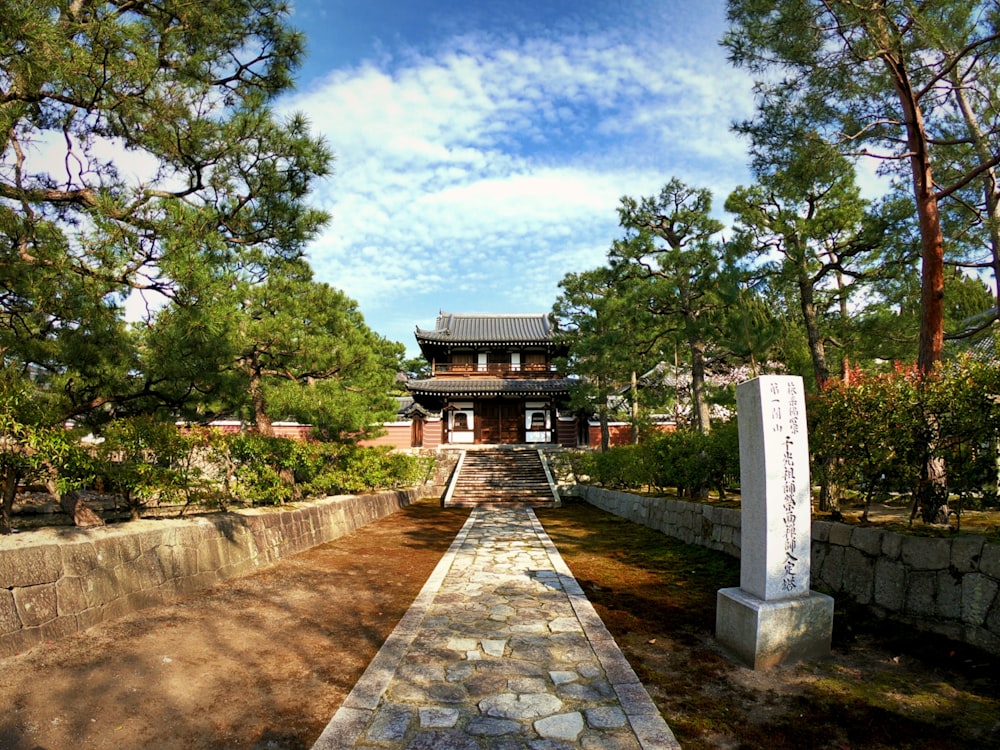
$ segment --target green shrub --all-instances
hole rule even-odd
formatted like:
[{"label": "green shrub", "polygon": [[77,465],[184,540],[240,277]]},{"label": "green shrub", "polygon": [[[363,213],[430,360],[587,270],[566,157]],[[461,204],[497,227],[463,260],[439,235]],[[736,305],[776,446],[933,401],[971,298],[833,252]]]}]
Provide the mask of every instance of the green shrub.
[{"label": "green shrub", "polygon": [[[114,439],[106,442],[107,449],[122,457],[127,447],[129,460],[104,469],[118,488],[128,487],[128,500],[138,508],[155,491],[162,498],[176,497],[189,503],[197,490],[199,499],[225,508],[232,502],[260,505],[280,504],[310,496],[361,492],[418,485],[433,471],[433,459],[392,452],[389,448],[364,448],[352,445],[303,441],[245,433],[224,436],[212,431],[188,430],[185,437],[170,424],[162,428],[154,423],[132,420],[126,441],[123,424],[110,432]],[[210,466],[214,481],[208,481],[202,466]]]},{"label": "green shrub", "polygon": [[600,483],[607,487],[621,489],[633,489],[641,487],[644,483],[645,478],[642,463],[642,452],[637,445],[615,446],[606,452],[594,453],[594,472],[599,478]]},{"label": "green shrub", "polygon": [[414,486],[426,480],[433,470],[433,459],[396,452],[387,447],[363,447],[352,445],[340,445],[330,452],[327,463],[311,483],[310,490],[313,494],[346,494]]},{"label": "green shrub", "polygon": [[735,422],[718,425],[708,436],[695,431],[679,431],[658,435],[647,443],[648,456],[647,469],[650,473],[649,485],[661,489],[672,487],[682,496],[701,497],[712,488],[724,496],[726,487],[732,485],[739,470],[738,442]]},{"label": "green shrub", "polygon": [[138,519],[147,503],[154,498],[169,502],[183,496],[194,478],[193,473],[183,473],[179,468],[190,449],[189,443],[174,424],[157,420],[149,416],[137,416],[115,420],[104,426],[101,432],[102,440],[95,455],[100,462],[98,470],[107,480],[111,490],[121,494],[132,519]]},{"label": "green shrub", "polygon": [[719,424],[713,428],[707,448],[708,452],[707,486],[714,489],[719,493],[720,497],[724,497],[728,488],[738,487],[740,478],[740,466],[738,428],[737,420],[733,419],[725,423]]},{"label": "green shrub", "polygon": [[252,433],[241,433],[227,437],[228,458],[233,468],[228,490],[235,498],[253,505],[280,504],[293,499],[295,455],[295,447],[291,440]]},{"label": "green shrub", "polygon": [[934,372],[925,375],[910,367],[896,366],[892,372],[876,375],[854,372],[847,382],[833,381],[807,404],[814,479],[824,485],[852,489],[862,494],[865,504],[891,493],[910,493],[922,500],[928,518],[933,517],[939,504],[949,500],[946,494],[929,504],[927,468],[932,460],[941,460],[947,474],[947,492],[966,507],[996,504],[997,490],[997,449],[1000,427],[1000,367],[965,357],[939,366]]},{"label": "green shrub", "polygon": [[570,451],[563,453],[557,453],[550,457],[552,468],[559,481],[571,481],[583,484],[591,483],[594,473],[595,454],[588,451]]},{"label": "green shrub", "polygon": [[654,433],[638,445],[616,446],[603,453],[570,454],[569,461],[577,481],[618,489],[641,489],[647,487],[660,490],[675,488],[679,495],[700,496],[710,489],[715,489],[724,494],[725,486],[731,486],[739,470],[738,445],[735,423],[721,425],[708,436],[692,431],[678,431],[667,433]]}]

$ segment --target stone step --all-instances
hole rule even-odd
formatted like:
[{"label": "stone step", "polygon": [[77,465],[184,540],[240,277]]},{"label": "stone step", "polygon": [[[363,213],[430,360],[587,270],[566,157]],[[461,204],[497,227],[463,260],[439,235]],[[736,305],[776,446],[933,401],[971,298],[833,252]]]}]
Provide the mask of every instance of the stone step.
[{"label": "stone step", "polygon": [[450,506],[466,507],[483,505],[492,506],[503,506],[518,505],[539,507],[554,504],[555,500],[543,465],[536,450],[499,449],[470,451],[466,453],[448,502]]}]

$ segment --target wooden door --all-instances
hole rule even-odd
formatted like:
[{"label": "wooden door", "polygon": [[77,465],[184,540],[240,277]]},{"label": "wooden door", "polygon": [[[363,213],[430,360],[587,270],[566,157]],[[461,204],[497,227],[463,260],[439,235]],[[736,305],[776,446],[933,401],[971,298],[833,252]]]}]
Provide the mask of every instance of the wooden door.
[{"label": "wooden door", "polygon": [[500,442],[500,408],[497,402],[478,402],[475,407],[475,425],[476,431],[475,442],[489,444]]},{"label": "wooden door", "polygon": [[523,442],[521,425],[522,415],[521,404],[499,401],[485,401],[477,403],[475,408],[476,434],[476,442],[487,444],[516,443]]},{"label": "wooden door", "polygon": [[500,411],[500,442],[509,444],[523,442],[521,426],[522,422],[521,410],[519,404],[502,404]]}]

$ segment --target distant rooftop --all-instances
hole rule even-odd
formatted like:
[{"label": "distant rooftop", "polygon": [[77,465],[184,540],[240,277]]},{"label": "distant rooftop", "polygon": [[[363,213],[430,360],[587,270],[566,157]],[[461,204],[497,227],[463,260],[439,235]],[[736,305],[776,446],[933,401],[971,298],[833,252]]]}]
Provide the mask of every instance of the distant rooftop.
[{"label": "distant rooftop", "polygon": [[418,396],[467,396],[486,397],[509,396],[542,396],[565,395],[569,389],[570,381],[564,378],[544,380],[518,379],[447,379],[439,378],[410,381],[407,386],[411,393]]},{"label": "distant rooftop", "polygon": [[548,313],[514,314],[473,314],[440,312],[434,329],[422,329],[418,326],[415,334],[418,341],[452,344],[505,344],[552,343],[552,330]]}]

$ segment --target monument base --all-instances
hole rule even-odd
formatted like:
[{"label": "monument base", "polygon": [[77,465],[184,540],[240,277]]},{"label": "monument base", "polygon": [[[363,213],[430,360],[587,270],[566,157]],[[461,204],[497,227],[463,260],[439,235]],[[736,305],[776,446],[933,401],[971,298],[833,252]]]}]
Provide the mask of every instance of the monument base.
[{"label": "monument base", "polygon": [[831,649],[834,602],[833,597],[810,591],[808,596],[788,600],[764,601],[736,587],[719,590],[717,594],[716,636],[720,643],[733,651],[748,666],[756,670],[764,670],[784,664],[829,656]]}]

